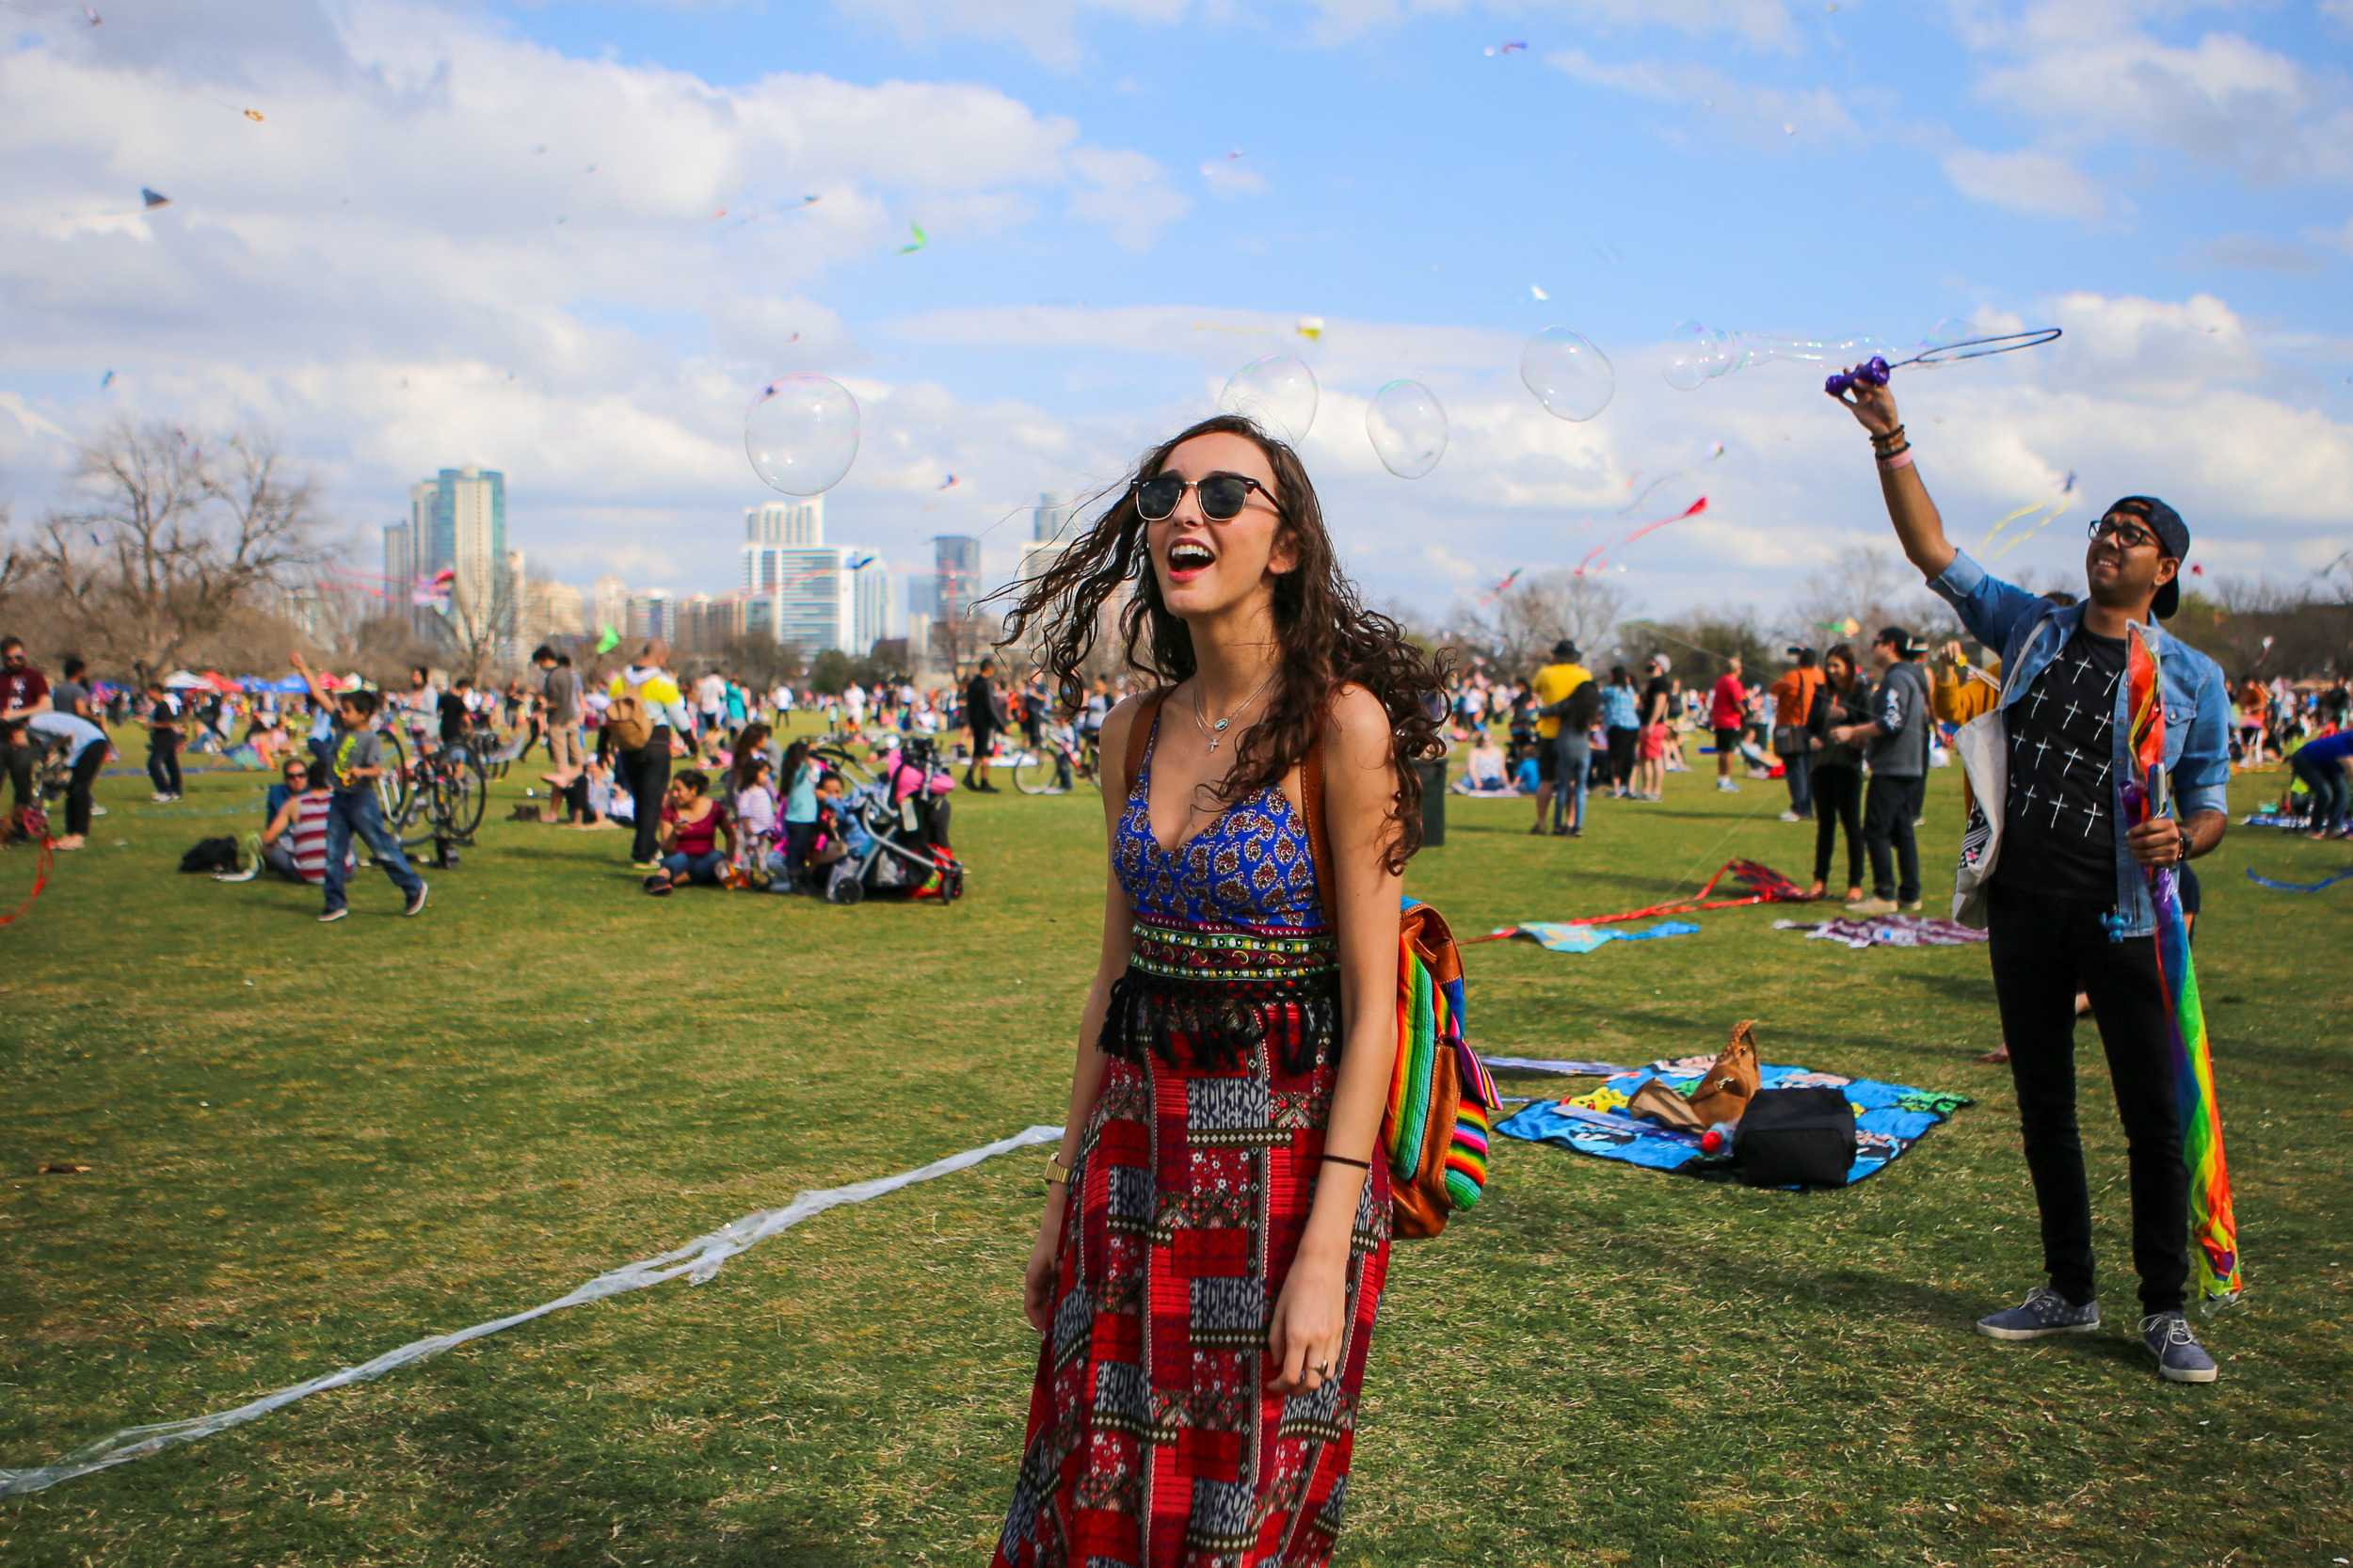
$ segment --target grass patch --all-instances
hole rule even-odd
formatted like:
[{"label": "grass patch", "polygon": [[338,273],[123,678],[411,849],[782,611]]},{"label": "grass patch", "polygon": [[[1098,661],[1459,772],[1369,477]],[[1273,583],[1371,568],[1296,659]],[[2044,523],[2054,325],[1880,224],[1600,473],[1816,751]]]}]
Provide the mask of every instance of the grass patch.
[{"label": "grass patch", "polygon": [[[178,853],[237,819],[180,817],[116,776],[88,850],[0,940],[0,1465],[34,1465],[122,1425],[184,1417],[536,1302],[798,1192],[906,1168],[1061,1114],[1104,873],[1095,798],[959,797],[956,826],[972,892],[953,909],[635,890],[623,838],[496,822],[410,921],[379,873],[357,883],[350,920],[321,929],[313,891],[175,875]],[[2247,1253],[2249,1304],[2211,1329],[2224,1381],[2202,1391],[2161,1384],[2129,1336],[2133,1299],[2121,1140],[2089,1024],[2081,1088],[2110,1332],[2056,1346],[1995,1347],[1969,1324],[2037,1278],[2037,1231],[2005,1073],[1971,1060],[1996,1033],[1983,950],[1856,952],[1771,931],[1769,907],[1705,915],[1701,936],[1562,957],[1514,942],[1472,951],[1473,1035],[1494,1052],[1635,1061],[1717,1048],[1737,1017],[1757,1017],[1767,1058],[1971,1094],[1980,1101],[1862,1188],[1806,1197],[1706,1185],[1505,1141],[1487,1205],[1438,1242],[1400,1245],[1373,1352],[1344,1563],[2316,1563],[2353,1554],[2351,1111],[2330,1086],[2342,1059],[2353,898],[2257,889],[2242,869],[2311,879],[2342,852],[2243,829],[2208,863],[2200,952]],[[736,1259],[706,1286],[672,1285],[555,1316],[192,1446],[0,1505],[0,1564],[943,1564],[984,1560],[1009,1493],[1035,1350],[1016,1296],[1039,1195],[1020,1156],[816,1220]],[[1525,804],[1450,802],[1449,838],[1408,879],[1465,931],[1655,903],[1743,855],[1804,879],[1812,828],[1777,824],[1777,784],[1720,797],[1694,775],[1649,808],[1600,802],[1583,841],[1528,839]],[[1923,841],[1939,881],[1957,833],[1957,779],[1934,777]],[[188,803],[226,810],[258,795],[257,776],[192,774]],[[21,896],[29,857],[0,854],[0,903]]]}]

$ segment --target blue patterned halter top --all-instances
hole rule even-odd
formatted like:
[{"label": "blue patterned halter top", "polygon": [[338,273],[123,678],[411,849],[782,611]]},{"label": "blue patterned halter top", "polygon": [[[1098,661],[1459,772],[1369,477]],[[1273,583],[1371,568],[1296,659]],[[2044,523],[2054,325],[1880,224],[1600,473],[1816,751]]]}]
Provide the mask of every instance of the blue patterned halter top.
[{"label": "blue patterned halter top", "polygon": [[1151,776],[1164,705],[1154,716],[1152,732],[1116,830],[1114,870],[1138,919],[1157,923],[1208,924],[1321,930],[1326,923],[1304,824],[1280,786],[1266,786],[1235,802],[1208,826],[1172,850],[1162,848],[1152,834],[1149,806]]}]

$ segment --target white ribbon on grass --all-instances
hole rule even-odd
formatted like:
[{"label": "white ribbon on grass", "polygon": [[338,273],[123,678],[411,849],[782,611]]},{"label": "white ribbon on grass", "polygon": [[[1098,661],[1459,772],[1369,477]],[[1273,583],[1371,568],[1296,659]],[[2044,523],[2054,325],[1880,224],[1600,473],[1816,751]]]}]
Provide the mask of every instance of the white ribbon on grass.
[{"label": "white ribbon on grass", "polygon": [[385,1372],[557,1311],[686,1276],[691,1285],[707,1282],[729,1257],[834,1207],[866,1202],[900,1189],[964,1170],[994,1157],[1061,1138],[1061,1127],[1032,1126],[1020,1132],[910,1170],[837,1188],[800,1192],[785,1207],[754,1212],[675,1249],[600,1274],[562,1297],[494,1320],[413,1341],[362,1363],[277,1390],[236,1408],[188,1419],[123,1429],[74,1450],[55,1464],[24,1470],[0,1469],[0,1496],[27,1494],[239,1426],[311,1395],[370,1380]]}]

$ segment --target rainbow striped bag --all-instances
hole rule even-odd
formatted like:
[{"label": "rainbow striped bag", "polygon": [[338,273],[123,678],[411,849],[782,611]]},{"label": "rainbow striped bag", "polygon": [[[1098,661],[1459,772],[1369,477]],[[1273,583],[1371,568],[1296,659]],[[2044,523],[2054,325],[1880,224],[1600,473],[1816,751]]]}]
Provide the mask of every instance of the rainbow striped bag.
[{"label": "rainbow striped bag", "polygon": [[[1380,1147],[1391,1173],[1393,1235],[1403,1240],[1438,1235],[1453,1211],[1476,1205],[1487,1180],[1491,1126],[1500,1099],[1491,1076],[1465,1037],[1466,1003],[1461,955],[1449,925],[1434,907],[1402,897],[1399,937],[1397,1055],[1380,1132]],[[1336,888],[1322,816],[1321,745],[1311,746],[1301,766],[1307,835],[1321,889]]]}]

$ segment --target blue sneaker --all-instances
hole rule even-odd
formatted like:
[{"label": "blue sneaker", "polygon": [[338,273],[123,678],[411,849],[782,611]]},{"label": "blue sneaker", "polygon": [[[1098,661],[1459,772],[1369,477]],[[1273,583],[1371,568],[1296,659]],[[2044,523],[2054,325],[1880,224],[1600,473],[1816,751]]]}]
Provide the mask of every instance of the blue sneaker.
[{"label": "blue sneaker", "polygon": [[2045,1286],[2034,1288],[2021,1304],[1978,1320],[1977,1326],[1978,1333],[2002,1341],[2025,1341],[2060,1334],[2092,1332],[2099,1328],[2101,1320],[2097,1301],[2073,1306],[2054,1289]]},{"label": "blue sneaker", "polygon": [[2174,1311],[2146,1315],[2138,1321],[2143,1343],[2156,1359],[2159,1375],[2167,1381],[2201,1384],[2216,1382],[2218,1374],[2216,1362],[2198,1341],[2184,1312]]}]

